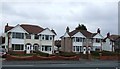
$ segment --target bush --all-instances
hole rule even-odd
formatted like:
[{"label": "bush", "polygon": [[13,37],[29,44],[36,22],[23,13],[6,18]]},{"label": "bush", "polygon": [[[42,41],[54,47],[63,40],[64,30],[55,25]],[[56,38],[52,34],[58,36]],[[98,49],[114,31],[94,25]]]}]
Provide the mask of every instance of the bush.
[{"label": "bush", "polygon": [[48,57],[50,55],[47,53],[41,52],[39,51],[34,52],[38,55]]},{"label": "bush", "polygon": [[102,52],[102,56],[114,56],[118,54],[118,53],[106,51],[102,51],[101,54]]},{"label": "bush", "polygon": [[62,52],[57,55],[67,57],[73,56],[76,56],[76,54],[71,52]]},{"label": "bush", "polygon": [[100,53],[101,52],[97,51],[91,51],[91,55],[96,56],[100,56],[99,52]]}]

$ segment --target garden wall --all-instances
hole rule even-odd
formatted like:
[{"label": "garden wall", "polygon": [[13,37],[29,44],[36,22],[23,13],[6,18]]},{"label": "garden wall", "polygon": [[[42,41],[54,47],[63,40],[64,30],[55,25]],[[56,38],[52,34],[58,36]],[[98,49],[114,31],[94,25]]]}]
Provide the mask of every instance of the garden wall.
[{"label": "garden wall", "polygon": [[34,55],[32,56],[16,56],[10,55],[8,54],[6,58],[6,60],[32,60],[30,61],[34,60],[32,61],[37,60],[79,60],[80,58],[80,56],[74,56],[70,57],[58,56],[52,56],[46,57]]}]

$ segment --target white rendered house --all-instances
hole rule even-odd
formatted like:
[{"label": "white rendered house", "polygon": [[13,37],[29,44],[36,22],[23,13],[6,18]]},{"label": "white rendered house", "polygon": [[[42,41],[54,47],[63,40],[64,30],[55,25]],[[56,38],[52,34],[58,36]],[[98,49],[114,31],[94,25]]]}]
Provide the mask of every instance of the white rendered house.
[{"label": "white rendered house", "polygon": [[120,35],[110,35],[110,33],[107,33],[107,37],[105,39],[104,37],[103,43],[102,50],[109,51],[110,51],[114,52],[117,45],[115,44],[118,43],[116,44],[120,43],[116,41],[120,36]]},{"label": "white rendered house", "polygon": [[19,24],[13,27],[14,26],[9,26],[8,23],[5,27],[5,35],[6,33],[5,38],[5,46],[7,47],[8,51],[9,53],[9,51],[13,51],[17,53],[26,53],[28,54],[33,52],[34,51],[39,51],[51,54],[54,53],[54,39],[56,34],[54,30],[50,30],[49,28],[42,29],[44,28],[34,25],[23,24],[19,25]]}]

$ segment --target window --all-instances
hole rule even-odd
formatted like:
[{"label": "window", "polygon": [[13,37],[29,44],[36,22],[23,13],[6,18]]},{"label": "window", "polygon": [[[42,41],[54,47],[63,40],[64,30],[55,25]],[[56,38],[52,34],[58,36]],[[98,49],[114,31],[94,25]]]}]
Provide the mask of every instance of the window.
[{"label": "window", "polygon": [[41,35],[41,39],[44,40],[44,35]]},{"label": "window", "polygon": [[53,36],[51,35],[41,35],[41,39],[44,40],[53,40]]},{"label": "window", "polygon": [[24,39],[24,33],[13,32],[12,34],[12,38]]},{"label": "window", "polygon": [[80,37],[76,37],[76,42],[82,42],[83,40],[84,39]]},{"label": "window", "polygon": [[35,35],[34,38],[35,39],[39,39],[39,35]]},{"label": "window", "polygon": [[30,34],[26,34],[26,39],[31,39],[31,35]]},{"label": "window", "polygon": [[22,44],[12,44],[12,50],[23,50],[24,49],[24,45]]},{"label": "window", "polygon": [[96,42],[99,43],[100,43],[101,39],[96,38]]},{"label": "window", "polygon": [[42,51],[51,51],[51,46],[42,46]]},{"label": "window", "polygon": [[54,39],[52,38],[54,37],[50,36],[50,40]]},{"label": "window", "polygon": [[73,51],[76,52],[82,52],[82,48],[83,50],[82,46],[73,46]]},{"label": "window", "polygon": [[45,40],[49,40],[49,35],[45,35]]}]

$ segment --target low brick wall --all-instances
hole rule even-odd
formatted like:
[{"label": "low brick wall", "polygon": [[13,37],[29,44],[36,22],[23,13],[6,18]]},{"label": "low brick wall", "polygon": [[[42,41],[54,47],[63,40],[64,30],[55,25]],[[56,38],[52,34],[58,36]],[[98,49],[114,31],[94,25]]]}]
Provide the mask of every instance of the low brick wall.
[{"label": "low brick wall", "polygon": [[100,56],[100,60],[120,60],[120,56]]},{"label": "low brick wall", "polygon": [[8,54],[6,58],[6,60],[79,60],[81,58],[78,56],[67,57],[59,56],[54,56],[46,57],[34,55],[32,56],[13,56]]}]

